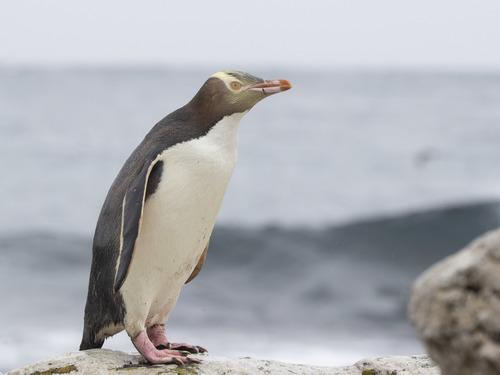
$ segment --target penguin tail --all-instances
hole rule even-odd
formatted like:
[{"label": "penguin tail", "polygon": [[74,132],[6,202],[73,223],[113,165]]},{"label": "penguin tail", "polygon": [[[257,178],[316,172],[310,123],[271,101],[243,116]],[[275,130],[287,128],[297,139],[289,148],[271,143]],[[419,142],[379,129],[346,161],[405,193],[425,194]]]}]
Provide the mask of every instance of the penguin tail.
[{"label": "penguin tail", "polygon": [[100,348],[103,346],[104,341],[102,338],[101,340],[97,339],[95,333],[91,333],[87,332],[84,331],[84,332],[81,343],[79,349],[80,351],[84,350]]}]

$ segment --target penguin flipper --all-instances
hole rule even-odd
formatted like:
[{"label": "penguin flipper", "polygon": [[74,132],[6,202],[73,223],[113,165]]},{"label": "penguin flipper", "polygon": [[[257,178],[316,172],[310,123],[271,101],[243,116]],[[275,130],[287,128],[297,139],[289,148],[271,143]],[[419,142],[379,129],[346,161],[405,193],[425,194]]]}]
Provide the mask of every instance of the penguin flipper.
[{"label": "penguin flipper", "polygon": [[148,181],[154,166],[159,162],[158,158],[147,160],[142,169],[139,173],[132,181],[127,189],[123,200],[119,261],[118,269],[116,275],[113,289],[115,293],[121,288],[128,274],[133,257],[136,244],[141,228]]},{"label": "penguin flipper", "polygon": [[209,246],[209,242],[207,242],[207,244],[204,250],[204,251],[200,257],[196,266],[189,277],[185,283],[186,284],[190,282],[192,280],[198,275],[202,268],[204,264],[206,258],[207,252]]}]

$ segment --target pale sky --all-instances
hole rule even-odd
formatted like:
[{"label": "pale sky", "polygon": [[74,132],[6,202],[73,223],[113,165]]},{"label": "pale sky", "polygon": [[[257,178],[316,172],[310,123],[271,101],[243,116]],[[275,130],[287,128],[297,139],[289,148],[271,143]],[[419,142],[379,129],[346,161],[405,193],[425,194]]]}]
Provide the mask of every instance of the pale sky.
[{"label": "pale sky", "polygon": [[471,1],[455,0],[328,0],[321,1],[265,0],[240,1],[230,0],[191,1],[145,0],[74,1],[66,0],[3,0],[0,5],[0,65],[36,64],[77,65],[215,65],[221,68],[244,68],[249,65],[312,68],[319,66],[362,68],[479,69],[500,70],[500,0]]}]

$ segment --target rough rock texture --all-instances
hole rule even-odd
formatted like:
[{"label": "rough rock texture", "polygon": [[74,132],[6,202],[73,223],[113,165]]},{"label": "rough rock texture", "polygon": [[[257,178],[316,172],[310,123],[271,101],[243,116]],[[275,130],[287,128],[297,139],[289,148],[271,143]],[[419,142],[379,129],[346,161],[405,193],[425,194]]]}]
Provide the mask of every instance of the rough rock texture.
[{"label": "rough rock texture", "polygon": [[209,355],[195,355],[191,357],[203,360],[202,364],[185,365],[184,367],[175,365],[146,365],[143,356],[136,354],[128,354],[116,351],[101,349],[95,349],[82,352],[75,352],[63,354],[56,357],[39,362],[19,370],[11,371],[7,375],[55,374],[68,373],[77,375],[126,374],[142,375],[173,374],[195,374],[199,375],[240,374],[310,374],[359,375],[356,368],[352,368],[352,372],[340,370],[336,373],[332,368],[281,363],[281,362],[243,358],[232,359],[217,357]]},{"label": "rough rock texture", "polygon": [[365,359],[358,362],[354,365],[360,370],[362,375],[439,375],[440,373],[438,367],[430,359],[427,355],[421,355],[412,357],[402,356],[389,356],[372,359]]},{"label": "rough rock texture", "polygon": [[183,366],[171,365],[146,365],[142,356],[104,349],[95,349],[82,352],[71,352],[38,362],[25,368],[12,371],[4,375],[46,375],[59,374],[92,375],[110,374],[117,375],[123,374],[154,375],[164,374],[229,375],[248,375],[269,374],[278,375],[282,374],[343,375],[439,375],[439,371],[436,366],[431,363],[427,356],[403,357],[387,357],[363,360],[352,366],[340,367],[324,367],[283,363],[275,361],[253,359],[249,358],[223,358],[204,354],[193,356],[203,361],[203,363]]},{"label": "rough rock texture", "polygon": [[445,259],[425,272],[414,284],[409,310],[411,319],[433,360],[440,366],[443,375],[465,375],[500,374],[500,228],[482,236],[456,254]]}]

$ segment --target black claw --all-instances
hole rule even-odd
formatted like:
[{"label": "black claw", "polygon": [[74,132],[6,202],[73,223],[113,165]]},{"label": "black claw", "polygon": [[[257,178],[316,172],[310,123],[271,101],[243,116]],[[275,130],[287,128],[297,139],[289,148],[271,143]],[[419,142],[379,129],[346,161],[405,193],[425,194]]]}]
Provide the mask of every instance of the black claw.
[{"label": "black claw", "polygon": [[200,346],[179,346],[174,348],[176,350],[185,351],[191,354],[198,354],[203,353],[208,351],[204,348]]},{"label": "black claw", "polygon": [[184,365],[184,362],[178,358],[176,357],[172,357],[172,361],[176,364],[182,366]]}]

